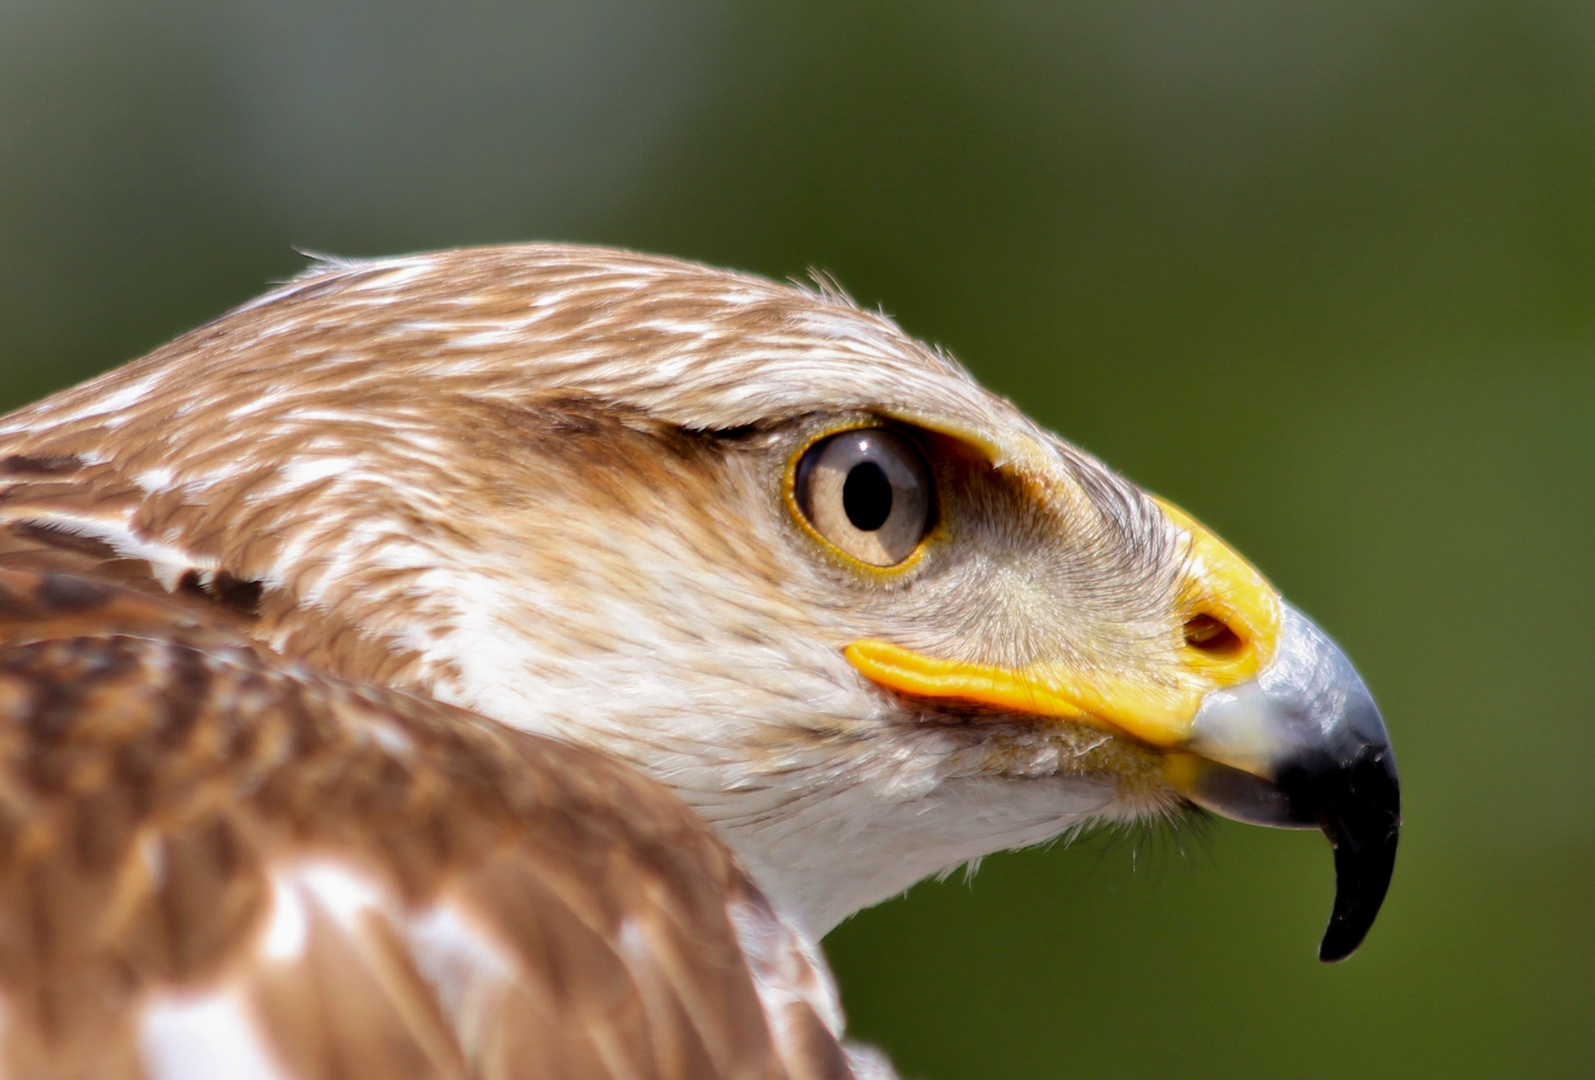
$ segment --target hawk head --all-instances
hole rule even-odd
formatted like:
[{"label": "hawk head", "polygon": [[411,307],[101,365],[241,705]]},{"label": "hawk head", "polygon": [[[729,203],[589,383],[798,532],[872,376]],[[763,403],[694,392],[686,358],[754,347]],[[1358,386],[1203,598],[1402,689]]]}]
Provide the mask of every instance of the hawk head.
[{"label": "hawk head", "polygon": [[1321,956],[1335,960],[1357,947],[1378,909],[1392,869],[1400,811],[1394,761],[1374,702],[1344,655],[1240,556],[1181,511],[1141,490],[976,384],[955,362],[839,295],[627,252],[537,244],[324,265],[133,364],[11,416],[0,429],[5,521],[56,543],[85,546],[174,592],[227,609],[268,648],[320,670],[435,696],[513,725],[597,747],[664,780],[716,827],[779,906],[815,937],[851,913],[965,861],[1102,822],[1177,816],[1195,806],[1269,825],[1321,827],[1333,843],[1340,886]]}]

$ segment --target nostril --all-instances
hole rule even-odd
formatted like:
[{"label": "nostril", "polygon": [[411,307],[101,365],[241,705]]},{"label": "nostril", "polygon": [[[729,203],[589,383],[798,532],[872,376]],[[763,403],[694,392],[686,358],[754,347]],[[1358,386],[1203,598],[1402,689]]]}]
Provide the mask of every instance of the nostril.
[{"label": "nostril", "polygon": [[1225,622],[1211,615],[1201,614],[1186,621],[1184,628],[1184,634],[1187,645],[1215,657],[1227,657],[1236,655],[1244,649],[1245,643]]}]

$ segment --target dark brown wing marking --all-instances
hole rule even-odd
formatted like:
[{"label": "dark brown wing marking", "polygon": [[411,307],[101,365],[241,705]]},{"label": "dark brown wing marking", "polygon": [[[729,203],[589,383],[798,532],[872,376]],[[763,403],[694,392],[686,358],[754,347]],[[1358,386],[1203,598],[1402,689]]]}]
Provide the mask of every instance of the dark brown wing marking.
[{"label": "dark brown wing marking", "polygon": [[[119,556],[109,544],[97,538],[78,535],[46,516],[28,518],[26,496],[40,494],[24,484],[14,483],[0,494],[0,512],[21,515],[10,520],[0,520],[0,568],[43,574],[66,575],[83,580],[83,588],[100,585],[118,586],[129,600],[141,593],[155,604],[149,611],[166,613],[166,618],[180,618],[185,625],[206,625],[218,630],[243,632],[257,612],[262,593],[262,585],[221,571],[204,578],[190,570],[169,590],[156,580],[148,561]],[[27,617],[0,612],[0,617],[14,624],[25,623]],[[60,606],[42,597],[46,618]]]},{"label": "dark brown wing marking", "polygon": [[[285,667],[169,602],[106,583],[60,574],[0,570],[0,1053],[5,1077],[290,1078],[725,1078],[847,1076],[847,1064],[828,1028],[794,995],[773,1036],[759,1002],[771,979],[815,979],[771,911],[702,822],[666,789],[592,752],[517,733],[457,708]],[[752,974],[729,913],[758,923],[762,939]]]}]

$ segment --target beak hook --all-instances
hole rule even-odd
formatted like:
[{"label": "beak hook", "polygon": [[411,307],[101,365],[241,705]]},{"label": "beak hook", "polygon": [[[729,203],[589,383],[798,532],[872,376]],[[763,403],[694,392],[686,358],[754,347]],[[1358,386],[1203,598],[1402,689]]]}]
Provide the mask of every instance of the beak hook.
[{"label": "beak hook", "polygon": [[1320,629],[1286,604],[1278,656],[1253,682],[1210,693],[1197,716],[1192,748],[1208,762],[1187,783],[1187,795],[1199,804],[1231,818],[1290,828],[1318,826],[1332,846],[1336,871],[1336,898],[1318,955],[1325,962],[1342,961],[1358,948],[1378,914],[1393,872],[1401,824],[1399,780],[1387,730],[1371,695],[1344,653]]},{"label": "beak hook", "polygon": [[1336,893],[1332,913],[1318,952],[1323,962],[1337,962],[1351,955],[1362,943],[1381,907],[1393,873],[1401,823],[1399,786],[1389,745],[1379,747],[1366,746],[1349,768],[1329,769],[1293,766],[1282,773],[1279,784],[1302,814],[1310,814],[1329,841],[1333,851],[1336,874]]}]

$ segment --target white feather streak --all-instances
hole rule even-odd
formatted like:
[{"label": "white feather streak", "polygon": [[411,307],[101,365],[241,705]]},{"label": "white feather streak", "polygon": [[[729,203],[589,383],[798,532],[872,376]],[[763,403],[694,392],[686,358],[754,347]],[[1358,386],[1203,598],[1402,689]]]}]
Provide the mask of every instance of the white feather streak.
[{"label": "white feather streak", "polygon": [[236,989],[192,995],[174,996],[154,1001],[144,1009],[139,1022],[139,1048],[145,1074],[152,1080],[292,1080],[262,1039],[255,1019]]}]

